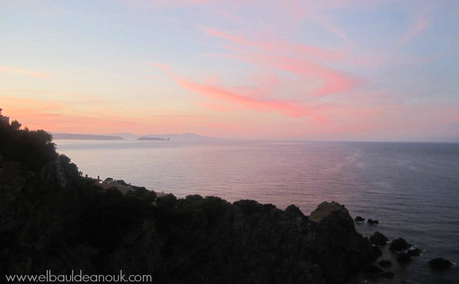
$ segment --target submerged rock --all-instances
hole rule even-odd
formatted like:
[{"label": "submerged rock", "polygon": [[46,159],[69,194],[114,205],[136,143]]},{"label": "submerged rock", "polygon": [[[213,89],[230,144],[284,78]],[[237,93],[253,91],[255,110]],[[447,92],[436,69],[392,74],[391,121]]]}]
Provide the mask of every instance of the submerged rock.
[{"label": "submerged rock", "polygon": [[410,247],[412,248],[408,249],[407,253],[411,256],[417,257],[418,255],[419,257],[422,251],[421,249],[414,247]]},{"label": "submerged rock", "polygon": [[370,242],[376,245],[382,246],[387,244],[388,239],[381,233],[378,231],[377,231],[369,238],[370,240]]},{"label": "submerged rock", "polygon": [[408,249],[411,247],[403,238],[399,238],[397,239],[392,241],[392,242],[389,248],[392,251],[400,251]]},{"label": "submerged rock", "polygon": [[430,268],[437,270],[443,270],[448,268],[452,266],[452,262],[449,261],[443,258],[435,258],[431,260],[430,259],[429,264]]},{"label": "submerged rock", "polygon": [[367,223],[371,225],[378,224],[379,224],[379,221],[377,220],[369,219],[368,218]]}]

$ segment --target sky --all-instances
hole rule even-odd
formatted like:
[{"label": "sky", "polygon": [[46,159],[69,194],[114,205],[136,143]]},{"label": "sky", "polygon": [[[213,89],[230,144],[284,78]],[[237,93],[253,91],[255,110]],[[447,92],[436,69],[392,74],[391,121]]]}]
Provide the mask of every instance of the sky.
[{"label": "sky", "polygon": [[459,0],[385,0],[89,0],[67,1],[63,0],[0,0],[0,105],[4,114],[33,129],[43,129],[53,132],[104,134],[127,132],[138,134],[192,132],[208,136],[244,139],[280,139],[390,141],[428,141],[459,142]]}]

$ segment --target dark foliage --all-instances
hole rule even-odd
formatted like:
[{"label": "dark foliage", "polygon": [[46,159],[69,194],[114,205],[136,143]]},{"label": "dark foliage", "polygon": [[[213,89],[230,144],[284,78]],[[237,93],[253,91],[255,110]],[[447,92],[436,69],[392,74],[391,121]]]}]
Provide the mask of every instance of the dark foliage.
[{"label": "dark foliage", "polygon": [[138,226],[145,216],[150,205],[148,201],[140,198],[134,194],[128,194],[124,195],[116,189],[110,189],[103,192],[99,192],[91,204],[83,214],[81,226],[85,235],[90,243],[96,247],[110,251],[120,244],[124,235],[130,228]]},{"label": "dark foliage", "polygon": [[4,157],[5,160],[20,162],[23,168],[29,170],[36,170],[43,166],[47,163],[55,160],[57,156],[55,149],[55,145],[52,141],[52,136],[48,133],[42,130],[31,131],[27,129],[19,129],[21,125],[18,121],[14,121],[10,124],[4,124],[0,125],[0,155]]}]

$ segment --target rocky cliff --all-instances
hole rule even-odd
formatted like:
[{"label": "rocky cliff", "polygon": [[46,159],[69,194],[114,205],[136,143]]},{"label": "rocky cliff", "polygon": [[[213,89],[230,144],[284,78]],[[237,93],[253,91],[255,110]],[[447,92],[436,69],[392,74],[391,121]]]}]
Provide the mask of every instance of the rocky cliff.
[{"label": "rocky cliff", "polygon": [[81,177],[76,166],[66,157],[57,155],[49,136],[33,142],[34,148],[29,150],[30,143],[10,143],[15,139],[36,139],[36,134],[26,130],[13,129],[5,125],[0,128],[0,274],[42,274],[47,270],[52,270],[54,274],[64,274],[74,270],[83,270],[85,274],[118,274],[120,270],[127,274],[148,274],[153,276],[154,283],[346,283],[379,254],[369,242],[355,231],[354,223],[345,207],[333,202],[324,202],[308,217],[292,204],[285,211],[268,204],[263,205],[251,200],[243,200],[231,203],[216,197],[189,196],[183,199],[168,195],[158,198],[154,193],[138,187],[124,195],[114,189],[102,189],[92,180]]}]

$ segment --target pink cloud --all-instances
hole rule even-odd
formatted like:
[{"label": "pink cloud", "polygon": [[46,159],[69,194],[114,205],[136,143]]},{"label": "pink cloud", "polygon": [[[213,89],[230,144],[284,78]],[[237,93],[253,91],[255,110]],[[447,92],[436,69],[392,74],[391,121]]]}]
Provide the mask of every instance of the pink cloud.
[{"label": "pink cloud", "polygon": [[323,15],[318,15],[313,17],[312,17],[322,28],[331,34],[332,34],[340,38],[347,43],[352,46],[355,44],[350,40],[348,36],[343,30],[333,23],[332,19]]},{"label": "pink cloud", "polygon": [[342,61],[345,57],[344,53],[339,51],[299,44],[291,43],[281,39],[277,39],[276,41],[256,41],[250,40],[244,36],[231,34],[217,29],[199,26],[200,29],[204,31],[207,35],[224,39],[228,41],[248,47],[255,48],[264,52],[291,54],[301,57],[311,57],[329,61]]},{"label": "pink cloud", "polygon": [[162,63],[147,63],[148,65],[161,69],[166,72],[169,70],[169,65]]},{"label": "pink cloud", "polygon": [[318,107],[309,107],[303,106],[296,102],[282,101],[266,101],[258,100],[235,93],[219,87],[201,84],[180,78],[176,78],[177,83],[185,89],[198,93],[219,101],[222,101],[242,106],[249,109],[265,112],[274,112],[294,117],[311,117],[318,121],[323,123],[327,121],[326,118],[318,113]]},{"label": "pink cloud", "polygon": [[411,40],[426,30],[430,22],[426,16],[425,14],[421,14],[416,18],[414,23],[401,37],[396,43],[395,45],[395,49],[398,49],[406,45]]},{"label": "pink cloud", "polygon": [[[229,58],[236,59],[254,64],[258,66],[262,66],[293,73],[302,77],[306,80],[314,79],[320,81],[321,86],[308,94],[314,96],[323,96],[331,94],[336,94],[348,91],[357,86],[362,81],[351,75],[304,59],[294,59],[290,57],[293,54],[295,58],[310,58],[315,60],[338,61],[344,59],[344,53],[336,51],[304,45],[294,44],[286,41],[278,40],[274,42],[268,41],[261,41],[249,40],[246,36],[232,34],[219,30],[200,26],[200,29],[210,36],[221,38],[237,45],[238,46],[225,46],[229,49],[236,53],[236,55],[230,55]],[[287,53],[289,57],[285,56]]]},{"label": "pink cloud", "polygon": [[324,96],[326,95],[343,93],[349,91],[359,85],[363,81],[356,77],[347,73],[340,71],[306,60],[301,60],[278,56],[254,55],[248,56],[234,56],[234,58],[247,62],[272,68],[290,72],[308,79],[314,78],[321,81],[321,86],[313,91],[308,93],[308,95],[317,96]]}]

